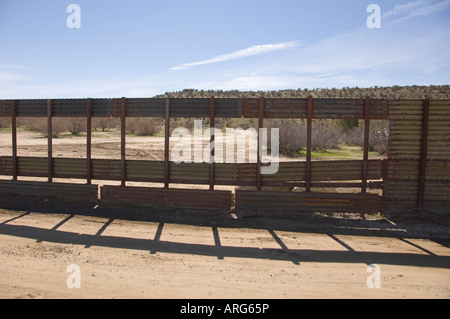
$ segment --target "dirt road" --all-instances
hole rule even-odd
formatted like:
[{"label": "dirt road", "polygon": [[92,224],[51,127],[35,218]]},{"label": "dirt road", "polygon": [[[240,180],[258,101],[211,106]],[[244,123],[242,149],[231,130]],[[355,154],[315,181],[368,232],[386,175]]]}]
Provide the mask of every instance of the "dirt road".
[{"label": "dirt road", "polygon": [[[115,211],[100,207],[97,216],[66,213],[49,214],[9,210],[0,210],[0,298],[450,298],[450,252],[448,240],[426,239],[415,236],[402,226],[382,221],[371,223],[360,221],[328,224],[325,219],[309,221],[231,215],[197,214],[187,212],[177,213],[141,211],[147,218],[122,219]],[[80,288],[68,288],[76,283],[80,283]],[[310,223],[320,223],[324,226],[318,228]],[[377,269],[367,268],[371,264],[378,265]],[[376,288],[377,276],[381,288]],[[67,268],[74,264],[78,268]]]}]

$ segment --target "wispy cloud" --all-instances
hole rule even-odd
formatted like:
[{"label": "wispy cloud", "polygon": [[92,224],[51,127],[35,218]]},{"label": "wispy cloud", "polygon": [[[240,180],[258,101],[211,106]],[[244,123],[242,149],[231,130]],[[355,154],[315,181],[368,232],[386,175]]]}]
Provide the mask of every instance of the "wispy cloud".
[{"label": "wispy cloud", "polygon": [[285,42],[273,44],[255,45],[245,49],[236,51],[232,53],[220,55],[214,57],[206,60],[195,62],[182,64],[171,68],[170,70],[175,71],[188,69],[196,66],[227,61],[238,59],[246,57],[254,56],[278,50],[282,50],[297,46],[299,42],[292,41],[290,42]]},{"label": "wispy cloud", "polygon": [[402,16],[395,21],[398,22],[403,21],[415,17],[425,15],[435,12],[444,10],[450,8],[450,0],[446,0],[431,4],[429,0],[418,0],[409,2],[403,5],[399,5],[395,6],[392,10],[385,12],[382,17],[385,18],[396,18]]},{"label": "wispy cloud", "polygon": [[423,0],[420,0],[416,1],[412,1],[405,4],[393,6],[395,7],[391,10],[387,11],[383,14],[383,17],[388,17],[393,16],[407,12],[408,12],[413,9],[419,7],[423,6],[427,3]]}]

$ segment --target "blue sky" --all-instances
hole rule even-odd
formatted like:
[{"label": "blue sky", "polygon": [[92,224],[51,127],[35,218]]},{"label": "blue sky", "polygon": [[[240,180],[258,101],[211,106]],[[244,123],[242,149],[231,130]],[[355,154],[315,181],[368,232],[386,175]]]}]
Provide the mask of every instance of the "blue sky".
[{"label": "blue sky", "polygon": [[[450,0],[413,0],[409,1],[363,0],[238,0],[168,0],[162,1],[140,0],[116,1],[94,0],[0,0],[0,98],[125,97],[145,97],[186,88],[209,89],[267,90],[327,87],[333,87],[450,84]],[[366,10],[368,5],[373,3],[381,7],[381,28],[369,29],[365,23],[370,14]],[[65,9],[72,3],[81,7],[81,28],[69,29],[65,23],[70,14]]]}]

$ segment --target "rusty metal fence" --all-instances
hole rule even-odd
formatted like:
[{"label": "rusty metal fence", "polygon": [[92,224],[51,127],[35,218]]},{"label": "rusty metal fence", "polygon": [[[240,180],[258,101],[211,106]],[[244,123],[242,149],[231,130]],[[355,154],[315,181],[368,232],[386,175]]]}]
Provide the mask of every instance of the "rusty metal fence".
[{"label": "rusty metal fence", "polygon": [[[200,98],[179,99],[165,98],[74,99],[34,100],[0,100],[0,116],[10,118],[12,126],[12,154],[0,157],[0,175],[12,176],[12,180],[0,181],[0,194],[13,193],[32,195],[66,197],[109,203],[124,203],[181,208],[231,210],[234,205],[238,209],[313,211],[382,212],[387,210],[418,209],[449,212],[450,203],[450,100],[412,100],[360,99],[266,98],[213,98],[208,99]],[[257,118],[258,128],[263,128],[265,119],[278,118],[304,119],[306,123],[306,161],[280,162],[278,172],[269,176],[261,174],[262,163],[258,155],[256,163],[174,163],[169,160],[170,117],[209,118],[210,127],[214,129],[216,118]],[[364,143],[362,159],[356,160],[312,161],[312,124],[314,119],[358,119],[364,121]],[[130,160],[126,158],[126,124],[129,117],[156,117],[165,119],[164,161]],[[52,117],[85,117],[87,122],[86,159],[54,158],[52,146]],[[121,156],[119,160],[92,159],[92,117],[121,117]],[[17,117],[47,117],[48,157],[18,157],[17,152]],[[389,148],[387,159],[369,159],[370,120],[390,120]],[[359,189],[358,193],[314,193],[314,187],[328,188]],[[215,185],[254,186],[255,190],[237,190],[233,199],[231,191],[215,190]],[[209,190],[180,189],[169,187],[173,183],[209,185]],[[265,187],[301,187],[305,190],[300,193],[269,191]],[[54,178],[70,178],[85,179],[87,184],[55,183]],[[165,187],[130,187],[127,182],[163,183]],[[91,184],[93,180],[120,181],[120,186],[100,186]],[[48,182],[17,181],[22,177],[46,177]],[[379,189],[379,194],[370,193],[367,189]],[[258,151],[261,146],[258,137]]]}]

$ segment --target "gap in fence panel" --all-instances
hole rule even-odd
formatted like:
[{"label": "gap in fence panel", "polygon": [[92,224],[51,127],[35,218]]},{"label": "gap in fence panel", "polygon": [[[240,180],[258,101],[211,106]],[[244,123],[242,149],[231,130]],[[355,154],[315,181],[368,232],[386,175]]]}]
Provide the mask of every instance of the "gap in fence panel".
[{"label": "gap in fence panel", "polygon": [[272,130],[278,128],[279,130],[279,152],[280,162],[299,161],[306,161],[307,135],[307,125],[306,120],[300,119],[291,119],[288,118],[284,119],[264,119],[264,127],[268,129],[267,134],[267,146],[269,149],[266,154],[271,155],[271,144]]},{"label": "gap in fence panel", "polygon": [[52,152],[52,170],[53,182],[81,184],[86,184],[86,172],[87,140],[87,121],[86,117],[52,117]]},{"label": "gap in fence panel", "polygon": [[[16,137],[17,147],[17,166],[18,180],[35,181],[48,181],[48,121],[47,117],[16,117],[17,131]],[[11,152],[8,156],[12,156]]]},{"label": "gap in fence panel", "polygon": [[53,144],[53,158],[65,158],[82,159],[86,158],[87,151],[86,150],[86,138],[87,132],[86,117],[56,117],[52,118]]},{"label": "gap in fence panel", "polygon": [[257,163],[257,144],[258,139],[257,130],[258,124],[256,119],[225,118],[216,119],[216,130],[221,136],[215,136],[215,162],[234,163]]},{"label": "gap in fence panel", "polygon": [[0,161],[1,166],[0,173],[0,180],[11,180],[11,175],[12,175],[9,171],[9,167],[6,167],[6,158],[10,158],[12,155],[12,118],[4,117],[0,117]]},{"label": "gap in fence panel", "polygon": [[113,160],[121,160],[121,133],[120,118],[114,117],[92,117],[92,135],[91,139],[92,149],[92,159]]},{"label": "gap in fence panel", "polygon": [[[125,155],[127,164],[126,165],[127,186],[151,187],[155,187],[159,188],[164,186],[163,182],[143,181],[146,179],[164,179],[165,143],[165,119],[156,117],[143,117],[135,116],[126,118],[126,146]],[[120,120],[119,122],[119,133],[120,131]]]},{"label": "gap in fence panel", "polygon": [[[120,117],[91,117],[91,163],[92,183],[102,186],[103,185],[118,186],[121,182],[121,122]],[[83,142],[86,148],[87,139]]]},{"label": "gap in fence panel", "polygon": [[129,160],[141,160],[164,161],[164,119],[143,117],[128,117],[126,123],[126,128],[127,132],[126,137],[126,158]]}]

